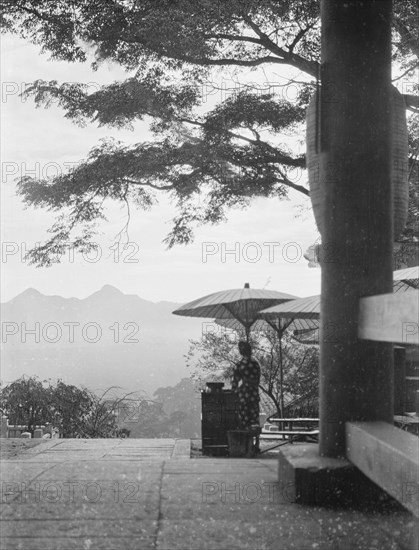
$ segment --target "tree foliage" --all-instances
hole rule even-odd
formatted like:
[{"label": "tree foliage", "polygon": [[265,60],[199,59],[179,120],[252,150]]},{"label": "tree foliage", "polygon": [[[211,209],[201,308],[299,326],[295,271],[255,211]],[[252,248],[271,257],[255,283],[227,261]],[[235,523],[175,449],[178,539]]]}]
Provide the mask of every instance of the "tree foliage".
[{"label": "tree foliage", "polygon": [[411,152],[411,156],[409,164],[409,206],[406,224],[402,237],[396,247],[394,255],[394,269],[398,269],[411,266],[419,265],[419,164],[418,160],[419,156],[419,118],[417,117],[409,121],[409,148]]},{"label": "tree foliage", "polygon": [[162,403],[163,409],[168,418],[167,425],[171,427],[172,436],[180,437],[195,438],[199,437],[201,429],[201,422],[200,418],[201,412],[201,397],[196,385],[188,378],[182,378],[175,386],[161,387],[154,392],[154,397],[156,401]]},{"label": "tree foliage", "polygon": [[117,424],[120,429],[128,430],[131,438],[181,437],[194,438],[199,437],[200,427],[200,402],[197,390],[191,380],[186,378],[179,381],[176,386],[160,387],[154,392],[153,399],[139,399],[134,397],[126,398],[118,407]]},{"label": "tree foliage", "polygon": [[91,405],[87,413],[83,418],[82,423],[82,434],[78,437],[91,438],[107,438],[124,437],[129,436],[129,430],[120,427],[118,423],[118,417],[120,410],[124,408],[133,399],[142,401],[144,398],[138,395],[139,392],[131,392],[122,396],[118,395],[121,389],[117,387],[110,387],[99,395],[93,391],[88,391],[91,401]]},{"label": "tree foliage", "polygon": [[80,437],[85,437],[85,421],[89,414],[93,406],[94,402],[93,395],[85,389],[79,388],[73,385],[67,385],[62,380],[58,380],[55,386],[52,385],[48,388],[49,394],[46,398],[49,405],[49,421],[56,427],[63,438]]},{"label": "tree foliage", "polygon": [[50,424],[57,428],[61,437],[66,438],[110,438],[122,436],[122,432],[117,422],[117,412],[135,392],[121,396],[116,395],[117,388],[110,388],[99,395],[87,389],[65,384],[62,380],[58,380],[55,384],[50,380],[41,381],[37,376],[23,377],[1,388],[0,401],[2,411],[8,418],[10,424],[26,425],[29,432],[34,433],[35,426]]},{"label": "tree foliage", "polygon": [[50,405],[51,401],[51,387],[49,383],[40,381],[37,377],[22,377],[1,389],[0,400],[2,413],[8,417],[11,424],[24,425],[28,427],[28,431],[33,433],[35,425],[40,425],[52,421],[52,413]]},{"label": "tree foliage", "polygon": [[21,378],[5,386],[0,389],[0,405],[3,415],[7,416],[10,425],[24,425],[32,435],[36,426],[51,424],[63,438],[170,437],[198,437],[200,429],[200,403],[196,388],[190,379],[182,379],[176,386],[159,388],[151,399],[141,392],[122,393],[119,387],[111,387],[99,394],[88,389],[66,384],[61,380],[41,380],[35,376]]},{"label": "tree foliage", "polygon": [[[230,207],[245,207],[254,196],[285,198],[290,189],[309,195],[304,177],[294,177],[305,165],[304,155],[294,152],[290,138],[304,135],[304,116],[309,99],[318,84],[320,49],[319,0],[280,0],[71,0],[67,1],[3,0],[1,21],[3,29],[38,44],[55,61],[90,62],[94,70],[103,62],[116,63],[127,70],[127,79],[90,92],[87,85],[38,80],[25,90],[25,94],[34,98],[36,105],[48,107],[54,101],[63,109],[65,116],[81,126],[90,123],[116,128],[129,127],[142,120],[149,123],[154,136],[151,141],[128,145],[109,139],[97,145],[80,165],[68,173],[46,180],[24,177],[19,182],[18,191],[25,203],[57,212],[58,217],[45,244],[29,253],[30,260],[37,265],[51,265],[70,243],[79,251],[91,247],[96,222],[104,219],[108,200],[118,201],[127,207],[128,217],[130,204],[146,210],[157,202],[159,193],[168,193],[178,210],[166,242],[168,246],[192,241],[194,226],[222,221]],[[407,107],[416,112],[419,107],[414,76],[418,66],[417,10],[413,0],[394,0],[393,59],[399,70],[398,84],[404,79],[410,82],[410,89],[404,95]],[[239,84],[232,95],[215,105],[211,95],[220,91],[220,69]],[[299,91],[292,101],[279,93],[286,82],[291,80]],[[248,73],[252,70],[265,80],[265,89],[249,84]],[[411,164],[418,165],[415,150],[411,148]]]}]

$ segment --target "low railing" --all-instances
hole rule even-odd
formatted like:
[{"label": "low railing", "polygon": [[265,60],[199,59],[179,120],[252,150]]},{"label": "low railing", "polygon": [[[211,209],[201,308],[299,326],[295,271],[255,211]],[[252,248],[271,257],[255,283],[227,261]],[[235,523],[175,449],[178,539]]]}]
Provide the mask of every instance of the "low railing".
[{"label": "low railing", "polygon": [[[31,438],[32,434],[28,430],[28,425],[9,425],[7,416],[3,416],[1,420],[1,427],[0,438]],[[58,432],[50,425],[37,425],[34,429],[34,438],[41,438],[46,437],[55,438],[59,437]]]}]

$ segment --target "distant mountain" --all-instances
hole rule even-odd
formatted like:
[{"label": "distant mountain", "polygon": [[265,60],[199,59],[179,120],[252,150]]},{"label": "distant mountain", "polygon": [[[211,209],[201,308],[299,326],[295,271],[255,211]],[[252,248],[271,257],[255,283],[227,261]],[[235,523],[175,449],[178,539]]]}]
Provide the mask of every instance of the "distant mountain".
[{"label": "distant mountain", "polygon": [[37,375],[42,378],[61,378],[67,383],[86,386],[92,389],[105,389],[110,386],[120,386],[129,391],[144,390],[151,394],[159,387],[174,385],[189,374],[183,356],[189,349],[188,339],[199,338],[202,332],[202,323],[209,320],[176,316],[171,313],[181,304],[166,302],[153,303],[134,295],[127,295],[107,284],[102,289],[83,299],[46,296],[31,287],[1,306],[2,334],[2,360],[1,379],[3,383],[8,383],[23,375]]}]

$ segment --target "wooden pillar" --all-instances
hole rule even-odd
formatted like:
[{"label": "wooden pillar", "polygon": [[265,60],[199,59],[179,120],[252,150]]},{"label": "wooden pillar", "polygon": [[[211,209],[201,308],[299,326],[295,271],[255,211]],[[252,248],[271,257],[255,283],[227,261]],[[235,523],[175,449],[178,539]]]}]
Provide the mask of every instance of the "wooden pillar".
[{"label": "wooden pillar", "polygon": [[325,198],[325,215],[322,242],[326,254],[322,264],[322,287],[320,345],[320,455],[336,457],[345,455],[345,421],[368,421],[377,420],[392,422],[393,408],[392,344],[358,340],[357,333],[359,297],[392,292],[392,217],[391,160],[391,75],[391,0],[321,0],[322,38],[319,156],[320,160],[320,176]]},{"label": "wooden pillar", "polygon": [[396,346],[394,348],[394,414],[401,415],[407,412],[406,403],[406,350],[404,347]]}]

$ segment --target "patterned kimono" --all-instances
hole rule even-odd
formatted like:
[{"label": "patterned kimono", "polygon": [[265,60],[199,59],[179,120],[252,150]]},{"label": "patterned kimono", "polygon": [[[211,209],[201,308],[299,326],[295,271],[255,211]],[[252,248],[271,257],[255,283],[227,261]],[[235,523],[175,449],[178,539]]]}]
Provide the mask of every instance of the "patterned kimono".
[{"label": "patterned kimono", "polygon": [[259,393],[258,389],[260,377],[260,367],[257,361],[244,356],[241,361],[237,363],[233,374],[232,385],[232,389],[237,392],[239,401],[239,420],[241,429],[249,429],[253,425],[259,425]]}]

